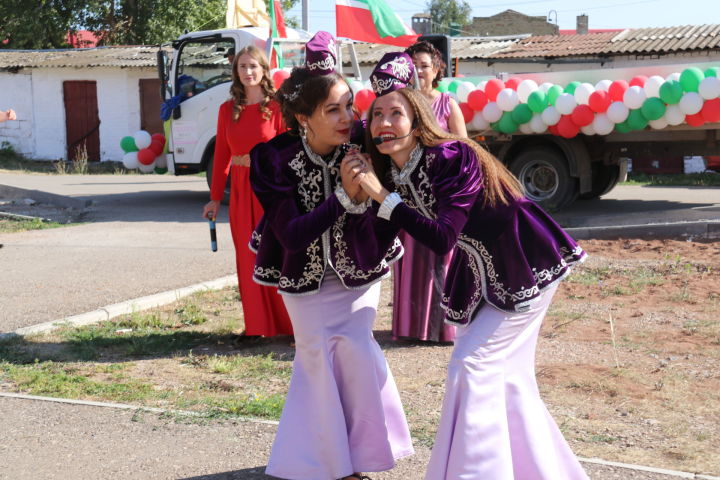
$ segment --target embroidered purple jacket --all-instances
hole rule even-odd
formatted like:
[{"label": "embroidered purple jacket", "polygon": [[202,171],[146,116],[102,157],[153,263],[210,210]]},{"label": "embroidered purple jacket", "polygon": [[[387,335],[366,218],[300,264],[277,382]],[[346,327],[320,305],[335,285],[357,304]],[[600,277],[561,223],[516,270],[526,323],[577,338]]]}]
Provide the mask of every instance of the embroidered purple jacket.
[{"label": "embroidered purple jacket", "polygon": [[586,254],[556,222],[532,201],[522,198],[492,208],[483,206],[484,195],[481,169],[474,151],[462,142],[452,141],[438,146],[415,150],[401,172],[393,167],[392,178],[397,192],[403,200],[394,207],[390,216],[390,222],[408,233],[441,256],[455,249],[444,287],[443,306],[446,310],[445,322],[461,325],[469,323],[485,300],[500,310],[511,312],[527,310],[544,289],[563,278],[574,264],[585,259]]},{"label": "embroidered purple jacket", "polygon": [[[299,137],[286,133],[277,136],[268,142],[259,144],[251,151],[251,186],[266,212],[252,235],[250,247],[257,255],[253,278],[259,284],[277,286],[281,293],[299,295],[316,293],[319,289],[328,266],[334,270],[346,288],[363,288],[389,275],[389,265],[401,257],[403,251],[395,230],[386,222],[378,222],[371,206],[362,213],[350,213],[341,203],[335,191],[340,184],[340,164],[345,151],[343,146],[339,154],[328,160],[308,154]],[[357,124],[353,140],[360,140],[362,131]]]}]

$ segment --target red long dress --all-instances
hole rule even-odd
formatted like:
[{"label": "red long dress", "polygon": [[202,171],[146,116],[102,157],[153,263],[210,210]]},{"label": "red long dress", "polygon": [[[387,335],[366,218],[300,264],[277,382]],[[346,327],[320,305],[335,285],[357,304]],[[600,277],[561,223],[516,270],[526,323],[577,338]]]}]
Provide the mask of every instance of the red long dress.
[{"label": "red long dress", "polygon": [[229,212],[229,220],[236,253],[236,260],[242,309],[243,310],[246,335],[260,335],[268,337],[282,334],[293,335],[292,326],[282,299],[275,287],[262,286],[251,280],[255,261],[255,254],[247,247],[253,230],[263,215],[263,208],[252,191],[249,179],[250,167],[231,165],[231,156],[247,155],[257,143],[268,141],[276,135],[285,131],[279,107],[274,101],[268,104],[272,114],[269,120],[264,119],[259,104],[247,105],[236,122],[232,120],[233,102],[229,100],[220,106],[218,118],[211,192],[211,199],[217,201],[222,200],[228,174],[231,174],[231,186]]}]

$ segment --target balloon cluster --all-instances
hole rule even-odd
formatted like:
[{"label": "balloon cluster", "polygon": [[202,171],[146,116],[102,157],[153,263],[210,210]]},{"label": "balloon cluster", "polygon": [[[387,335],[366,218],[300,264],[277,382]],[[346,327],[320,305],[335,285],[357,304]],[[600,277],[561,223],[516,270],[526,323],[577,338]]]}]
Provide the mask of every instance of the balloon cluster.
[{"label": "balloon cluster", "polygon": [[289,70],[276,68],[269,71],[275,89],[278,90],[284,81],[285,79],[289,78],[290,74]]},{"label": "balloon cluster", "polygon": [[360,114],[365,113],[376,97],[375,93],[371,90],[369,81],[363,82],[356,80],[349,80],[348,84],[354,95],[354,105]]},{"label": "balloon cluster", "polygon": [[163,174],[167,172],[166,158],[163,154],[165,148],[166,142],[165,136],[158,133],[151,135],[147,131],[141,130],[131,136],[127,136],[122,138],[120,145],[124,152],[123,160],[123,164],[126,169],[138,169],[144,173],[153,173]]},{"label": "balloon cluster", "polygon": [[581,133],[588,135],[607,135],[614,131],[624,133],[647,128],[660,129],[685,123],[698,128],[706,123],[720,122],[720,67],[713,67],[704,71],[692,67],[664,78],[660,76],[637,76],[629,80],[603,80],[594,85],[575,81],[564,87],[550,83],[538,84],[530,79],[510,78],[505,82],[496,78],[477,84],[461,80],[443,80],[438,87],[439,91],[451,92],[457,99],[468,129],[481,131],[491,129],[510,135],[518,131],[527,134],[549,132],[569,139]]}]

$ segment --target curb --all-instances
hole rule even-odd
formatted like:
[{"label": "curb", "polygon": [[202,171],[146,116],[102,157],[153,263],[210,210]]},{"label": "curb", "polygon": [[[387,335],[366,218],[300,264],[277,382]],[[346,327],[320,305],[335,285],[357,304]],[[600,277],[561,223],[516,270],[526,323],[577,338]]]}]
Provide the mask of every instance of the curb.
[{"label": "curb", "polygon": [[608,461],[595,458],[588,458],[578,457],[579,462],[622,468],[653,473],[682,478],[701,480],[720,480],[720,477],[713,476],[658,468],[639,465]]},{"label": "curb", "polygon": [[0,184],[0,197],[11,198],[31,198],[41,203],[51,204],[62,207],[80,210],[84,209],[91,205],[91,200],[84,200],[72,197],[35,190],[26,189],[7,185]]},{"label": "curb", "polygon": [[637,225],[565,228],[564,230],[574,238],[579,240],[596,239],[616,239],[622,237],[651,237],[656,238],[689,237],[714,239],[720,237],[720,220],[709,220],[705,221],[696,221]]},{"label": "curb", "polygon": [[31,326],[20,328],[10,333],[0,333],[0,339],[5,337],[29,335],[47,332],[65,326],[82,326],[107,321],[118,316],[168,304],[199,291],[208,290],[216,290],[230,286],[236,286],[238,282],[237,275],[230,275],[214,280],[195,284],[190,286],[133,299],[106,306],[93,311]]}]

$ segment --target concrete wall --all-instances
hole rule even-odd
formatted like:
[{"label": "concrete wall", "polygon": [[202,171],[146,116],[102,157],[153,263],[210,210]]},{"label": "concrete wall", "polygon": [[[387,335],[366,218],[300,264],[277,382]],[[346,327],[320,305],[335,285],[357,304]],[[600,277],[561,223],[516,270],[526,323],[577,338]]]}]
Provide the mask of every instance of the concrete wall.
[{"label": "concrete wall", "polygon": [[15,108],[21,121],[0,123],[0,141],[7,139],[17,151],[31,158],[49,160],[66,159],[66,122],[63,98],[63,82],[77,80],[95,81],[97,88],[101,161],[121,161],[123,154],[119,144],[122,137],[133,134],[140,129],[140,105],[139,82],[140,78],[155,78],[156,73],[154,68],[47,68],[25,69],[16,75],[0,71],[0,108]]},{"label": "concrete wall", "polygon": [[17,73],[0,72],[0,110],[12,109],[16,111],[18,120],[0,123],[0,144],[7,141],[14,150],[25,155],[30,156],[34,150],[34,138],[32,134],[33,116],[33,103],[31,79],[29,72]]},{"label": "concrete wall", "polygon": [[463,29],[479,36],[496,36],[520,34],[549,35],[559,34],[558,26],[547,22],[546,16],[529,16],[513,11],[505,11],[493,16],[487,17],[474,17],[472,23]]}]

